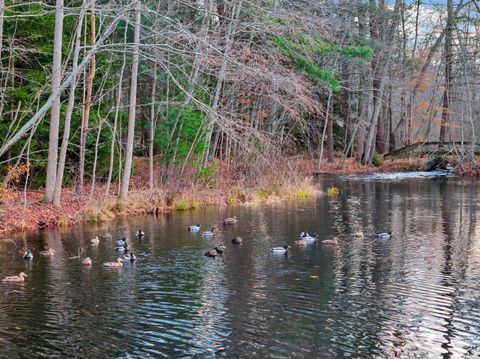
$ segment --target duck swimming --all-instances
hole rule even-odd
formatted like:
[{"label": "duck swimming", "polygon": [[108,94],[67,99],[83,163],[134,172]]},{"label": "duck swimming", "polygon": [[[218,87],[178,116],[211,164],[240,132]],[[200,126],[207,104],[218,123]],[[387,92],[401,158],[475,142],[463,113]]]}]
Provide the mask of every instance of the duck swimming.
[{"label": "duck swimming", "polygon": [[5,277],[2,281],[4,283],[21,283],[25,282],[24,277],[28,277],[27,276],[24,272],[22,272],[17,276],[9,276]]},{"label": "duck swimming", "polygon": [[216,249],[213,249],[205,253],[205,256],[210,257],[214,257],[218,256],[218,253]]},{"label": "duck swimming", "polygon": [[214,248],[219,254],[223,254],[226,248],[224,245],[219,245]]},{"label": "duck swimming", "polygon": [[49,249],[45,251],[42,251],[41,250],[40,255],[47,256],[54,256],[56,252],[54,249],[50,248]]},{"label": "duck swimming", "polygon": [[295,241],[295,244],[301,246],[305,246],[307,245],[306,241],[303,240],[303,239],[299,239]]},{"label": "duck swimming", "polygon": [[382,239],[386,240],[391,239],[392,236],[392,232],[386,232],[382,233],[376,234],[376,238],[381,239]]},{"label": "duck swimming", "polygon": [[117,246],[124,246],[127,242],[127,238],[125,237],[123,237],[123,238],[117,241]]},{"label": "duck swimming", "polygon": [[235,244],[241,244],[243,243],[243,239],[240,237],[234,237],[236,238],[232,239],[232,243]]},{"label": "duck swimming", "polygon": [[107,262],[103,263],[103,266],[106,268],[120,268],[124,266],[124,260],[122,258],[118,258],[116,262]]},{"label": "duck swimming", "polygon": [[194,224],[196,225],[192,225],[188,226],[188,231],[191,232],[198,232],[200,229],[201,225],[199,224]]},{"label": "duck swimming", "polygon": [[28,249],[27,249],[23,256],[23,259],[27,260],[31,260],[33,259],[33,255],[31,251]]},{"label": "duck swimming", "polygon": [[129,261],[133,263],[134,262],[138,259],[137,258],[133,252],[129,253],[127,253],[124,255],[124,259],[125,261]]},{"label": "duck swimming", "polygon": [[85,257],[87,258],[82,259],[81,264],[87,266],[91,266],[92,264],[92,259],[91,261],[90,257]]},{"label": "duck swimming", "polygon": [[223,220],[223,224],[225,225],[229,225],[238,223],[238,220],[236,216],[234,216],[230,218],[226,218]]},{"label": "duck swimming", "polygon": [[98,236],[95,237],[90,240],[90,243],[94,246],[98,245],[100,241],[98,237]]},{"label": "duck swimming", "polygon": [[288,249],[291,248],[287,245],[289,244],[285,244],[281,247],[275,247],[271,248],[272,253],[277,254],[288,254]]},{"label": "duck swimming", "polygon": [[202,236],[206,237],[210,237],[214,236],[217,231],[217,228],[215,227],[213,227],[211,231],[204,231],[202,234]]},{"label": "duck swimming", "polygon": [[121,246],[117,246],[116,249],[116,251],[123,252],[127,253],[128,251],[128,245],[129,244],[125,243]]},{"label": "duck swimming", "polygon": [[141,238],[144,237],[145,234],[143,230],[139,229],[140,230],[137,230],[135,234],[137,238]]},{"label": "duck swimming", "polygon": [[300,235],[300,240],[302,240],[307,244],[311,244],[315,243],[317,239],[316,237],[317,237],[316,233],[313,234],[313,236],[311,236],[306,232],[302,232]]}]

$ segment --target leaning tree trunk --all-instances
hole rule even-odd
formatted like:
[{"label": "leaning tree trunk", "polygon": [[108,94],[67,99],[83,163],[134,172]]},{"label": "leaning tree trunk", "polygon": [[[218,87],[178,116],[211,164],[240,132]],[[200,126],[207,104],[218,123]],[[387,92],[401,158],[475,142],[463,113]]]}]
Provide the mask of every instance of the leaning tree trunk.
[{"label": "leaning tree trunk", "polygon": [[[50,122],[49,143],[48,160],[46,181],[45,202],[50,203],[53,199],[55,185],[57,164],[58,152],[59,123],[60,111],[60,97],[57,97],[52,105]],[[63,29],[64,4],[63,0],[56,0],[55,26],[52,73],[52,94],[60,88],[61,80],[62,43]]]},{"label": "leaning tree trunk", "polygon": [[[441,47],[441,46],[446,34],[447,28],[446,26],[435,41],[432,47],[430,47],[428,54],[425,60],[419,73],[415,77],[415,84],[414,84],[409,104],[408,104],[406,112],[408,117],[408,121],[412,122],[415,107],[416,97],[425,79],[425,75],[430,67],[431,69],[431,64],[437,52]],[[455,9],[453,16],[455,18],[465,5],[464,0],[460,1]],[[406,119],[402,117],[393,131],[395,134],[398,129],[402,127]],[[414,59],[412,55],[412,64]]]},{"label": "leaning tree trunk", "polygon": [[125,166],[123,176],[122,185],[120,193],[120,198],[124,199],[128,194],[132,163],[133,153],[133,148],[135,124],[137,92],[137,78],[138,74],[139,52],[140,30],[141,15],[140,6],[140,1],[136,4],[135,17],[134,40],[132,62],[131,80],[130,91],[130,98],[127,135],[127,144],[125,156]]},{"label": "leaning tree trunk", "polygon": [[120,20],[123,19],[125,11],[129,9],[130,5],[129,5],[117,11],[117,14],[103,32],[101,36],[94,46],[88,50],[85,56],[79,65],[71,71],[71,72],[59,87],[59,88],[52,92],[52,93],[46,101],[24,125],[10,138],[5,142],[4,142],[0,148],[0,157],[2,156],[26,134],[26,133],[37,125],[53,105],[56,100],[62,93],[81,72],[99,48],[113,31]]}]

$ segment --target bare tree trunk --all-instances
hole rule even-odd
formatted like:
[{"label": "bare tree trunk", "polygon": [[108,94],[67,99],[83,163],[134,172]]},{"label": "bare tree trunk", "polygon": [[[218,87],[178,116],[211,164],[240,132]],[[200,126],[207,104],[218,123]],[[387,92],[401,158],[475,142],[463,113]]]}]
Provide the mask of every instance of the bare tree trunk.
[{"label": "bare tree trunk", "polygon": [[[368,118],[368,107],[370,92],[366,95],[363,91],[359,93],[357,104],[357,121],[352,138],[349,144],[356,157],[360,161],[364,154],[365,128],[366,118]],[[356,4],[360,11],[360,14],[358,18],[358,35],[364,42],[367,38],[367,12],[362,0],[356,0]],[[367,70],[360,70],[359,79],[360,84],[366,83],[367,79]],[[356,148],[354,146],[355,136],[357,139]]]},{"label": "bare tree trunk", "polygon": [[[332,105],[331,102],[329,108],[330,112],[331,113],[327,114],[328,118],[327,125],[327,158],[329,163],[333,163],[334,159],[334,148],[333,127],[333,116]],[[332,102],[332,99],[329,101]]]},{"label": "bare tree trunk", "polygon": [[[388,102],[386,101],[382,101],[381,108],[381,112],[379,116],[379,120],[377,126],[375,143],[376,153],[383,154],[387,152],[389,133],[389,131]],[[388,94],[387,90],[385,90],[385,100]]]},{"label": "bare tree trunk", "polygon": [[[118,90],[117,95],[115,112],[114,121],[112,132],[112,138],[110,150],[110,156],[109,169],[105,193],[108,197],[110,190],[113,173],[115,150],[116,135],[118,119],[122,97],[122,92],[123,76],[126,64],[126,49],[124,48],[122,65],[120,71],[120,77],[118,85]],[[126,47],[127,41],[127,33],[128,28],[126,25],[124,35],[124,43]],[[119,172],[121,168],[119,165]],[[121,160],[118,162],[121,163]]]},{"label": "bare tree trunk", "polygon": [[364,158],[362,162],[370,164],[373,155],[375,134],[382,104],[382,99],[387,75],[387,71],[391,60],[391,50],[393,46],[393,40],[396,27],[397,29],[398,19],[398,14],[401,0],[396,0],[393,15],[393,19],[386,38],[387,45],[383,53],[382,59],[382,63],[378,65],[379,68],[375,72],[374,76],[378,84],[378,89],[374,97],[373,110],[370,122],[369,130],[367,136],[365,154]]},{"label": "bare tree trunk", "polygon": [[[239,0],[237,5],[232,7],[232,18],[227,31],[227,36],[224,54],[223,55],[221,68],[220,68],[212,106],[212,110],[216,112],[219,106],[221,92],[226,73],[228,61],[233,41],[233,37],[236,27],[236,20],[240,13],[243,4],[243,0]],[[207,146],[207,150],[205,154],[204,163],[205,165],[208,160],[213,158],[216,148],[212,148],[212,135],[215,128],[215,119],[211,119],[209,127],[210,131],[208,131],[206,140]],[[218,143],[218,137],[221,129],[217,127],[217,129],[213,143],[216,147]]]},{"label": "bare tree trunk", "polygon": [[[80,153],[79,176],[79,183],[78,192],[83,195],[84,179],[85,167],[86,145],[89,128],[89,122],[90,110],[92,103],[93,82],[94,80],[96,68],[96,59],[94,54],[90,61],[90,65],[89,74],[87,80],[87,92],[85,102],[83,108],[82,122],[80,136]],[[91,46],[95,46],[96,36],[95,4],[95,0],[91,0],[90,29],[90,38]]]},{"label": "bare tree trunk", "polygon": [[0,0],[0,68],[2,63],[2,58],[1,54],[3,42],[3,34],[4,16],[5,6],[5,2],[4,0]]},{"label": "bare tree trunk", "polygon": [[[430,47],[428,54],[419,73],[416,77],[414,86],[412,92],[411,98],[407,108],[407,113],[408,119],[402,118],[395,128],[393,132],[396,133],[398,129],[402,126],[405,120],[412,121],[414,111],[416,96],[422,85],[427,71],[430,67],[432,61],[436,53],[440,48],[445,36],[447,30],[447,26],[440,34],[432,47]],[[461,0],[455,9],[454,13],[454,17],[456,17],[460,11],[465,5],[463,0]],[[412,63],[414,63],[413,58],[412,59]]]},{"label": "bare tree trunk", "polygon": [[135,15],[135,19],[134,40],[132,62],[130,93],[129,116],[128,121],[127,144],[125,158],[125,166],[120,194],[120,198],[124,199],[128,194],[132,163],[133,153],[133,148],[135,125],[136,110],[137,90],[137,82],[139,58],[140,27],[141,18],[140,1],[136,4]]},{"label": "bare tree trunk", "polygon": [[342,102],[342,115],[345,128],[344,151],[344,156],[351,157],[351,150],[346,151],[348,146],[352,139],[352,114],[350,90],[349,88],[350,84],[350,76],[349,72],[350,70],[348,64],[345,63],[342,67],[343,87],[341,96]]},{"label": "bare tree trunk", "polygon": [[325,113],[325,117],[324,122],[325,120],[324,126],[320,140],[320,151],[319,158],[317,166],[317,171],[320,172],[322,163],[323,162],[324,142],[327,128],[329,119],[328,118],[330,114],[330,107],[332,95],[332,91],[330,89],[328,96],[327,103],[327,107]]},{"label": "bare tree trunk", "polygon": [[445,62],[445,83],[443,95],[443,104],[441,125],[440,129],[439,138],[439,148],[443,148],[446,137],[446,128],[449,122],[449,109],[451,93],[452,81],[452,60],[453,56],[452,49],[452,39],[454,27],[454,23],[453,0],[447,0],[447,20],[445,36],[445,46],[444,50]]},{"label": "bare tree trunk", "polygon": [[151,98],[150,124],[149,149],[149,186],[151,191],[153,191],[154,185],[154,151],[155,129],[156,125],[155,106],[156,93],[157,71],[157,65],[155,62],[153,72],[154,70],[154,75],[152,87]]},{"label": "bare tree trunk", "polygon": [[[71,119],[74,107],[76,83],[77,84],[76,78],[74,78],[71,83],[68,103],[65,116],[64,131],[57,170],[53,201],[55,206],[60,206],[61,202],[61,193],[63,182],[64,171],[66,156],[69,140]],[[82,9],[80,13],[75,36],[75,44],[72,64],[72,68],[77,68],[80,50],[81,33],[86,9],[86,0],[83,0]]]},{"label": "bare tree trunk", "polygon": [[395,135],[393,131],[393,123],[392,102],[392,86],[390,83],[389,92],[388,112],[389,122],[389,152],[395,150],[396,146],[396,142]]},{"label": "bare tree trunk", "polygon": [[[60,97],[57,97],[52,105],[50,122],[49,147],[46,183],[45,202],[50,203],[53,199],[55,185],[57,164],[58,152],[59,123],[60,111]],[[62,45],[63,27],[64,5],[63,0],[56,0],[55,25],[54,44],[53,53],[52,76],[52,93],[56,91],[60,88],[61,81],[62,63]]]},{"label": "bare tree trunk", "polygon": [[95,189],[96,177],[96,172],[98,156],[98,149],[102,128],[103,119],[101,119],[99,123],[99,126],[95,144],[93,168],[92,173],[92,177],[91,188],[89,197],[89,201],[91,201],[92,200]]}]

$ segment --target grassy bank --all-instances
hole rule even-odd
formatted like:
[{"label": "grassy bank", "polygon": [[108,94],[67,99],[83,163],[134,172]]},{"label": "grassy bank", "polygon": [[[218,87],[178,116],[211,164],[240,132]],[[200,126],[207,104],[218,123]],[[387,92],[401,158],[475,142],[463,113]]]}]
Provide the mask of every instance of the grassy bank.
[{"label": "grassy bank", "polygon": [[[25,191],[14,188],[0,188],[0,238],[14,231],[33,230],[47,227],[64,226],[81,222],[95,222],[111,220],[117,217],[150,214],[155,214],[186,210],[212,205],[224,206],[234,204],[257,204],[291,200],[303,200],[317,197],[321,193],[320,188],[315,182],[313,175],[318,171],[317,164],[314,160],[300,156],[289,158],[267,168],[256,168],[247,172],[220,162],[215,163],[217,170],[214,175],[207,178],[197,176],[193,173],[188,173],[181,178],[174,178],[151,191],[146,189],[148,182],[148,170],[147,159],[136,158],[136,173],[131,183],[131,191],[127,199],[119,200],[116,195],[104,196],[105,190],[104,185],[97,186],[91,199],[89,185],[84,188],[83,195],[79,195],[74,188],[63,189],[62,207],[58,208],[43,203],[43,191]],[[425,159],[412,158],[393,161],[385,161],[380,167],[371,167],[360,165],[351,158],[342,164],[340,159],[333,163],[322,165],[320,172],[334,174],[354,174],[419,170],[423,168]],[[116,183],[112,188],[117,188]]]},{"label": "grassy bank", "polygon": [[251,204],[275,202],[285,200],[314,198],[320,194],[319,186],[314,183],[313,175],[306,176],[304,171],[298,172],[287,169],[277,172],[266,172],[252,176],[240,176],[236,173],[232,173],[227,166],[221,166],[214,181],[207,182],[203,179],[170,181],[151,191],[144,188],[147,183],[145,173],[143,160],[137,160],[137,175],[132,182],[132,190],[126,199],[120,201],[116,195],[104,196],[105,190],[104,186],[96,186],[94,194],[90,200],[90,187],[86,186],[80,196],[74,188],[63,189],[61,208],[43,204],[43,191],[25,191],[13,188],[3,189],[0,195],[0,238],[14,231],[29,231],[49,227],[64,226],[82,222],[97,222],[111,220],[117,217],[151,214],[156,214],[193,209],[211,205]]}]

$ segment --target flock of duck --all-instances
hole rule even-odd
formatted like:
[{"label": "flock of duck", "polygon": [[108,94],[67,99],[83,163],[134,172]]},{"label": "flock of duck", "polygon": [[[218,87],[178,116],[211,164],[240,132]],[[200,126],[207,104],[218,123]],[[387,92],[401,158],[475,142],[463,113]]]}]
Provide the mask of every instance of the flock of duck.
[{"label": "flock of duck", "polygon": [[[307,232],[301,232],[299,237],[295,242],[296,245],[305,246],[313,244],[317,242],[318,238],[316,232],[311,235]],[[215,257],[224,253],[225,249],[225,245],[218,245],[205,253],[205,256],[210,257]],[[287,255],[290,248],[290,246],[286,243],[281,246],[269,248],[273,254],[278,254]],[[223,225],[230,225],[238,223],[238,219],[235,215],[234,217],[223,219]],[[218,228],[214,226],[211,231],[206,231],[202,232],[202,237],[213,237],[218,230]],[[391,238],[391,232],[384,232],[374,235],[379,239],[387,240]],[[199,232],[201,227],[200,223],[188,227],[188,232]],[[338,241],[334,239],[321,240],[322,244],[331,245],[337,245]],[[242,244],[243,242],[242,237],[236,237],[232,239],[232,244]],[[358,238],[363,238],[363,232],[357,232],[353,235]]]},{"label": "flock of duck", "polygon": [[[106,262],[101,265],[106,268],[118,268],[123,267],[126,262],[134,263],[137,259],[136,255],[131,250],[126,237],[124,237],[117,241],[115,249],[120,255],[115,262]],[[7,276],[1,281],[4,283],[23,283],[28,276],[22,271],[18,276]],[[100,237],[104,240],[109,240],[113,239],[113,235],[112,235],[110,231],[107,232],[95,237],[90,240],[90,244],[93,246],[98,246],[100,242]],[[81,252],[80,250],[78,256],[69,257],[69,259],[80,259],[82,266],[92,266],[93,262],[90,257],[81,257]],[[48,250],[42,251],[38,254],[45,257],[53,257],[56,253],[55,249],[49,248]],[[34,257],[30,249],[27,249],[23,255],[23,260],[32,261]],[[136,238],[141,239],[145,236],[144,230],[137,230],[135,234]]]},{"label": "flock of duck", "polygon": [[[216,257],[219,255],[223,254],[226,249],[225,245],[218,245],[214,248],[206,252],[204,256],[211,257]],[[206,231],[202,232],[202,237],[211,238],[215,236],[218,231],[218,227],[214,226],[210,231]],[[224,226],[231,225],[238,223],[238,220],[236,216],[232,217],[223,219]],[[188,226],[188,231],[192,233],[196,233],[200,231],[201,226],[199,223],[194,225]],[[232,243],[237,245],[243,243],[243,239],[240,237],[235,237],[232,241]]]},{"label": "flock of duck", "polygon": [[[113,262],[106,262],[102,264],[104,268],[122,268],[126,262],[134,263],[138,259],[130,248],[127,237],[124,237],[116,242],[115,250],[121,255]],[[306,232],[301,232],[299,237],[294,243],[299,246],[306,246],[311,245],[317,242],[318,238],[316,233],[310,234]],[[27,276],[23,271],[17,276],[7,276],[1,281],[4,283],[23,283]],[[216,257],[223,254],[227,248],[223,245],[218,245],[206,252],[204,256],[211,257]],[[96,247],[100,242],[100,238],[104,240],[111,240],[113,237],[109,229],[109,231],[91,239],[90,244]],[[282,246],[269,248],[273,254],[287,255],[291,246],[287,244],[283,244]],[[83,266],[92,266],[93,262],[89,257],[82,257],[80,251],[78,256],[71,257],[68,259],[80,259]],[[207,238],[213,238],[218,231],[218,227],[214,226],[210,231],[205,231],[201,233],[202,237]],[[224,226],[233,225],[238,223],[238,218],[235,216],[230,218],[226,218],[222,221]],[[376,238],[386,240],[390,239],[392,235],[391,231],[374,235]],[[54,256],[56,252],[53,248],[40,252],[40,256],[50,257]],[[201,224],[189,225],[187,230],[192,233],[200,232]],[[23,253],[23,258],[29,261],[33,260],[33,253],[28,249]],[[328,245],[337,245],[338,241],[335,239],[321,240],[321,243]],[[239,245],[243,244],[243,239],[238,236],[232,239],[232,244]],[[145,235],[144,231],[139,229],[135,234],[135,238],[142,239]],[[364,236],[362,232],[356,232],[354,236],[361,239]]]}]

